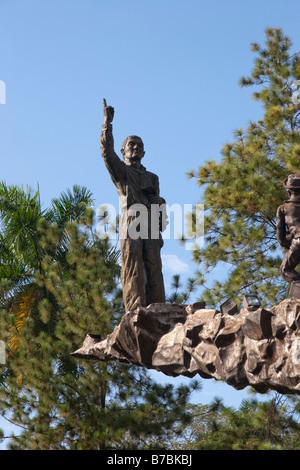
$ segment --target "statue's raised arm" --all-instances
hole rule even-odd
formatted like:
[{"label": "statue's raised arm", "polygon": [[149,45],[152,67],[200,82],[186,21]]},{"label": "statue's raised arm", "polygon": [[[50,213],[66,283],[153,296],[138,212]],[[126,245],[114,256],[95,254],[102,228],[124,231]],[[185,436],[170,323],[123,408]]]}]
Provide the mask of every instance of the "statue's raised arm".
[{"label": "statue's raised arm", "polygon": [[101,154],[113,182],[117,186],[124,178],[124,163],[118,156],[115,152],[114,147],[114,141],[112,129],[112,123],[114,115],[114,109],[112,106],[108,106],[105,99],[103,99],[103,110],[104,122],[102,128],[100,139]]},{"label": "statue's raised arm", "polygon": [[111,124],[113,120],[114,114],[114,108],[111,106],[107,106],[106,100],[104,97],[103,102],[103,110],[104,120],[104,124]]}]

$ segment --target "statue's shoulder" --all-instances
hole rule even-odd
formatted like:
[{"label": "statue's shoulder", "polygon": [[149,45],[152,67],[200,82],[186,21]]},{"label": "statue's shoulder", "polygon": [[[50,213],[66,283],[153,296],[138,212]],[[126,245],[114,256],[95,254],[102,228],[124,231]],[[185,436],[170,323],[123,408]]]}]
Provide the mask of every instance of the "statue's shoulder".
[{"label": "statue's shoulder", "polygon": [[154,180],[158,181],[159,178],[158,177],[156,174],[150,171],[146,170],[147,175]]},{"label": "statue's shoulder", "polygon": [[286,204],[284,203],[280,205],[277,208],[276,214],[277,220],[284,218],[286,214]]}]

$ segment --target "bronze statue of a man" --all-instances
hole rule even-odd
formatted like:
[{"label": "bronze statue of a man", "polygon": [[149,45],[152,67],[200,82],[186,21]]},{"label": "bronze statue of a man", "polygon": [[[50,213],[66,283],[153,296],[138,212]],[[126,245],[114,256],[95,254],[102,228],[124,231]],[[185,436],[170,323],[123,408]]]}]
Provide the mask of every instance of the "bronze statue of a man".
[{"label": "bronze statue of a man", "polygon": [[[146,306],[150,304],[165,301],[165,295],[160,252],[163,242],[161,235],[162,226],[158,224],[158,231],[154,226],[158,219],[160,213],[154,211],[154,216],[151,210],[153,206],[158,207],[165,204],[165,200],[159,196],[159,178],[148,170],[140,163],[145,154],[142,138],[133,135],[126,138],[122,145],[121,151],[124,161],[119,158],[114,149],[114,142],[112,130],[112,123],[114,115],[114,108],[106,104],[105,99],[103,103],[104,119],[100,140],[101,144],[101,153],[111,178],[116,187],[120,200],[121,211],[120,224],[121,254],[121,279],[123,290],[123,298],[126,312],[133,310],[140,306]],[[140,225],[140,233],[137,234],[137,225]],[[143,217],[137,217],[142,213]]]},{"label": "bronze statue of a man", "polygon": [[300,280],[300,274],[295,269],[300,262],[300,175],[291,174],[285,181],[284,185],[288,192],[289,198],[286,202],[278,207],[277,212],[277,223],[276,227],[277,239],[281,246],[288,249],[282,263],[280,268],[282,276],[288,283],[299,282]]}]

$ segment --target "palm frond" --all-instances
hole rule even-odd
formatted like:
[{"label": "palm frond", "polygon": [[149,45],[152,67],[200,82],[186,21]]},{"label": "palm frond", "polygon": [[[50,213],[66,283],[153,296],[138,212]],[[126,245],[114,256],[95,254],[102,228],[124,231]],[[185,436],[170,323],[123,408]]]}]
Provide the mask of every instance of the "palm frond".
[{"label": "palm frond", "polygon": [[37,222],[42,215],[42,211],[40,203],[39,191],[33,192],[30,187],[25,188],[14,186],[7,186],[4,182],[0,182],[0,218],[1,238],[2,250],[6,245],[6,250],[10,251],[17,259],[20,255],[25,263],[31,264],[37,253],[37,232],[36,230]]},{"label": "palm frond", "polygon": [[12,334],[11,338],[8,343],[8,347],[13,355],[16,351],[19,344],[19,335],[24,325],[25,320],[30,316],[33,306],[37,296],[37,289],[36,285],[33,284],[26,286],[25,290],[19,295],[14,297],[10,312],[15,318],[14,325],[12,328]]},{"label": "palm frond", "polygon": [[59,196],[61,197],[52,199],[52,205],[47,214],[47,218],[60,226],[64,224],[67,221],[79,222],[81,217],[84,215],[86,209],[92,206],[93,201],[92,192],[87,189],[86,187],[82,187],[78,185],[74,185],[72,190],[68,189]]}]

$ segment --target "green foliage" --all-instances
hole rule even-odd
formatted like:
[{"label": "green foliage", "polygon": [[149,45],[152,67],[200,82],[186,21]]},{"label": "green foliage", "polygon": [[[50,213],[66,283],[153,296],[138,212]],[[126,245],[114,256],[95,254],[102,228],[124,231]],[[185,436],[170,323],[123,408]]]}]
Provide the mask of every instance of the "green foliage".
[{"label": "green foliage", "polygon": [[170,445],[170,449],[213,450],[298,450],[300,446],[299,433],[300,428],[299,421],[299,400],[291,397],[285,397],[276,393],[269,401],[259,401],[255,399],[243,400],[238,410],[225,406],[220,399],[216,399],[209,405],[188,405],[193,415],[190,426],[181,427],[182,433],[180,438],[176,437]]},{"label": "green foliage", "polygon": [[205,226],[205,244],[203,249],[194,250],[193,258],[203,272],[201,283],[205,285],[207,274],[221,264],[223,270],[228,271],[228,277],[224,282],[216,281],[211,288],[205,290],[203,298],[209,304],[214,305],[222,298],[230,294],[237,302],[241,292],[259,292],[266,303],[282,300],[287,294],[287,285],[280,277],[279,268],[283,255],[276,240],[276,210],[286,197],[283,186],[283,181],[290,173],[299,172],[300,124],[299,118],[300,105],[292,103],[293,83],[300,77],[300,54],[291,55],[291,40],[279,29],[267,28],[266,33],[266,43],[264,47],[257,44],[251,46],[257,57],[250,77],[241,77],[240,86],[256,86],[260,90],[253,93],[253,98],[262,104],[263,118],[257,122],[251,122],[247,128],[237,130],[234,135],[234,141],[223,146],[221,162],[208,161],[196,171],[190,171],[189,176],[195,178],[198,185],[204,186]]},{"label": "green foliage", "polygon": [[181,304],[185,304],[189,301],[191,294],[195,291],[196,287],[196,279],[192,278],[188,278],[184,287],[179,274],[173,275],[171,285],[170,284],[171,291],[166,297],[166,302],[173,303]]},{"label": "green foliage", "polygon": [[[151,380],[147,371],[141,368],[114,362],[108,364],[76,359],[70,354],[80,347],[87,333],[95,333],[106,337],[117,323],[124,312],[120,294],[118,253],[110,245],[108,240],[98,239],[94,232],[94,212],[85,204],[87,192],[81,191],[82,201],[68,192],[69,205],[64,197],[62,206],[55,201],[55,209],[43,212],[36,210],[37,198],[26,193],[27,199],[32,201],[34,213],[21,220],[15,215],[23,211],[23,202],[3,214],[1,236],[8,256],[2,259],[3,268],[0,283],[1,313],[0,317],[1,337],[9,346],[6,363],[0,370],[0,413],[19,427],[20,432],[10,438],[10,449],[60,449],[161,448],[163,444],[162,436],[168,436],[175,422],[188,422],[190,414],[186,412],[186,404],[190,391],[187,387],[160,386]],[[18,260],[22,266],[22,270],[13,271],[12,261],[14,250],[14,231],[23,234],[28,232],[30,226],[30,238],[22,235],[22,244],[18,244]],[[14,191],[23,195],[23,189],[7,187],[7,191]]]}]

